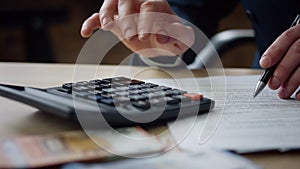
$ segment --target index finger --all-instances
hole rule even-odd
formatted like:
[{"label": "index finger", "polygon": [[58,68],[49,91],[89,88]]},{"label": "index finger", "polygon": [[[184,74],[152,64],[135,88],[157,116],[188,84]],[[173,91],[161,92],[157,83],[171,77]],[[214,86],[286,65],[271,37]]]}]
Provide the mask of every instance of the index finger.
[{"label": "index finger", "polygon": [[279,62],[282,57],[283,57],[290,47],[293,44],[297,41],[300,36],[300,25],[297,25],[289,29],[279,36],[273,43],[265,52],[262,57],[260,61],[260,65],[264,68],[266,69],[274,65]]},{"label": "index finger", "polygon": [[100,21],[102,26],[102,29],[107,29],[105,30],[109,29],[106,27],[108,23],[114,20],[114,16],[117,12],[117,10],[118,0],[104,0],[103,4],[99,12]]},{"label": "index finger", "polygon": [[99,20],[99,14],[97,13],[93,14],[92,16],[85,20],[82,26],[81,33],[82,37],[89,37],[91,36],[93,31],[98,28],[101,28],[101,24]]},{"label": "index finger", "polygon": [[[153,33],[152,27],[154,22],[160,22],[164,19],[164,22],[170,22],[170,21],[174,22],[175,21],[171,19],[177,18],[166,1],[146,1],[141,4],[140,9],[140,15],[138,23],[138,31],[139,39],[141,40],[145,40],[150,37],[150,34]],[[160,17],[165,17],[163,18]]]},{"label": "index finger", "polygon": [[128,40],[132,40],[137,33],[136,33],[137,31],[136,30],[137,28],[135,20],[136,16],[131,14],[138,12],[137,7],[138,5],[139,7],[140,1],[138,0],[119,0],[118,5],[119,22],[121,22],[119,25],[122,32],[123,33],[123,37]]}]

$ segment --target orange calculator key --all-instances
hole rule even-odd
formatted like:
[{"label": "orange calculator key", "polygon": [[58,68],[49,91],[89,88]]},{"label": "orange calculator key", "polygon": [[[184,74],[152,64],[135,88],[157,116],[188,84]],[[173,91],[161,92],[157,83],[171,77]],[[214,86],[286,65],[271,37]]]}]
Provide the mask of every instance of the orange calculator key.
[{"label": "orange calculator key", "polygon": [[202,94],[190,93],[186,93],[182,95],[184,95],[184,96],[188,97],[192,100],[196,101],[197,100],[203,100],[203,95]]}]

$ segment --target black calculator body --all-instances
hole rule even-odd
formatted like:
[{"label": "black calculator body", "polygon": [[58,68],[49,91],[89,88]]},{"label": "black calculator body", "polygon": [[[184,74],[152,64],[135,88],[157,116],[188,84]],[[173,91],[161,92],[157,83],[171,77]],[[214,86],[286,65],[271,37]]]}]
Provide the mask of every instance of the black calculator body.
[{"label": "black calculator body", "polygon": [[66,83],[57,87],[42,89],[29,87],[0,84],[0,95],[32,106],[40,110],[60,117],[77,121],[82,119],[91,124],[95,124],[104,123],[97,118],[101,116],[111,127],[118,127],[138,125],[151,124],[173,120],[179,118],[206,113],[210,111],[214,106],[214,101],[201,95],[157,84],[149,83],[140,80],[123,77],[113,77],[115,78],[97,79],[72,83]]}]

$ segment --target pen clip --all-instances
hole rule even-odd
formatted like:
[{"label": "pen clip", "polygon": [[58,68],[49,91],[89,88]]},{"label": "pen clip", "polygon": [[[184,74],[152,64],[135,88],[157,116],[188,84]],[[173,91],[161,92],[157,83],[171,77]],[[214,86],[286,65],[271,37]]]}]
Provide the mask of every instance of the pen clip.
[{"label": "pen clip", "polygon": [[300,18],[300,14],[298,14],[292,23],[291,27],[295,26],[295,25],[299,24]]}]

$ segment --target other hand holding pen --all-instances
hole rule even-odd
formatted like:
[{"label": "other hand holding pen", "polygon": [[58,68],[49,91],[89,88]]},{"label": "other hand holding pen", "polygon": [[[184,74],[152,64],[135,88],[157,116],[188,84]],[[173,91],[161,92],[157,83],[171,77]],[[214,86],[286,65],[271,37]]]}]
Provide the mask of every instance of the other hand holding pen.
[{"label": "other hand holding pen", "polygon": [[[296,91],[300,84],[300,24],[299,24],[289,29],[280,35],[274,42],[265,52],[262,56],[260,61],[260,65],[265,69],[269,68],[278,63],[277,67],[275,71],[268,84],[270,88],[274,90],[279,89],[278,96],[284,99],[288,98]],[[300,100],[300,89],[296,94],[297,100]]]}]

